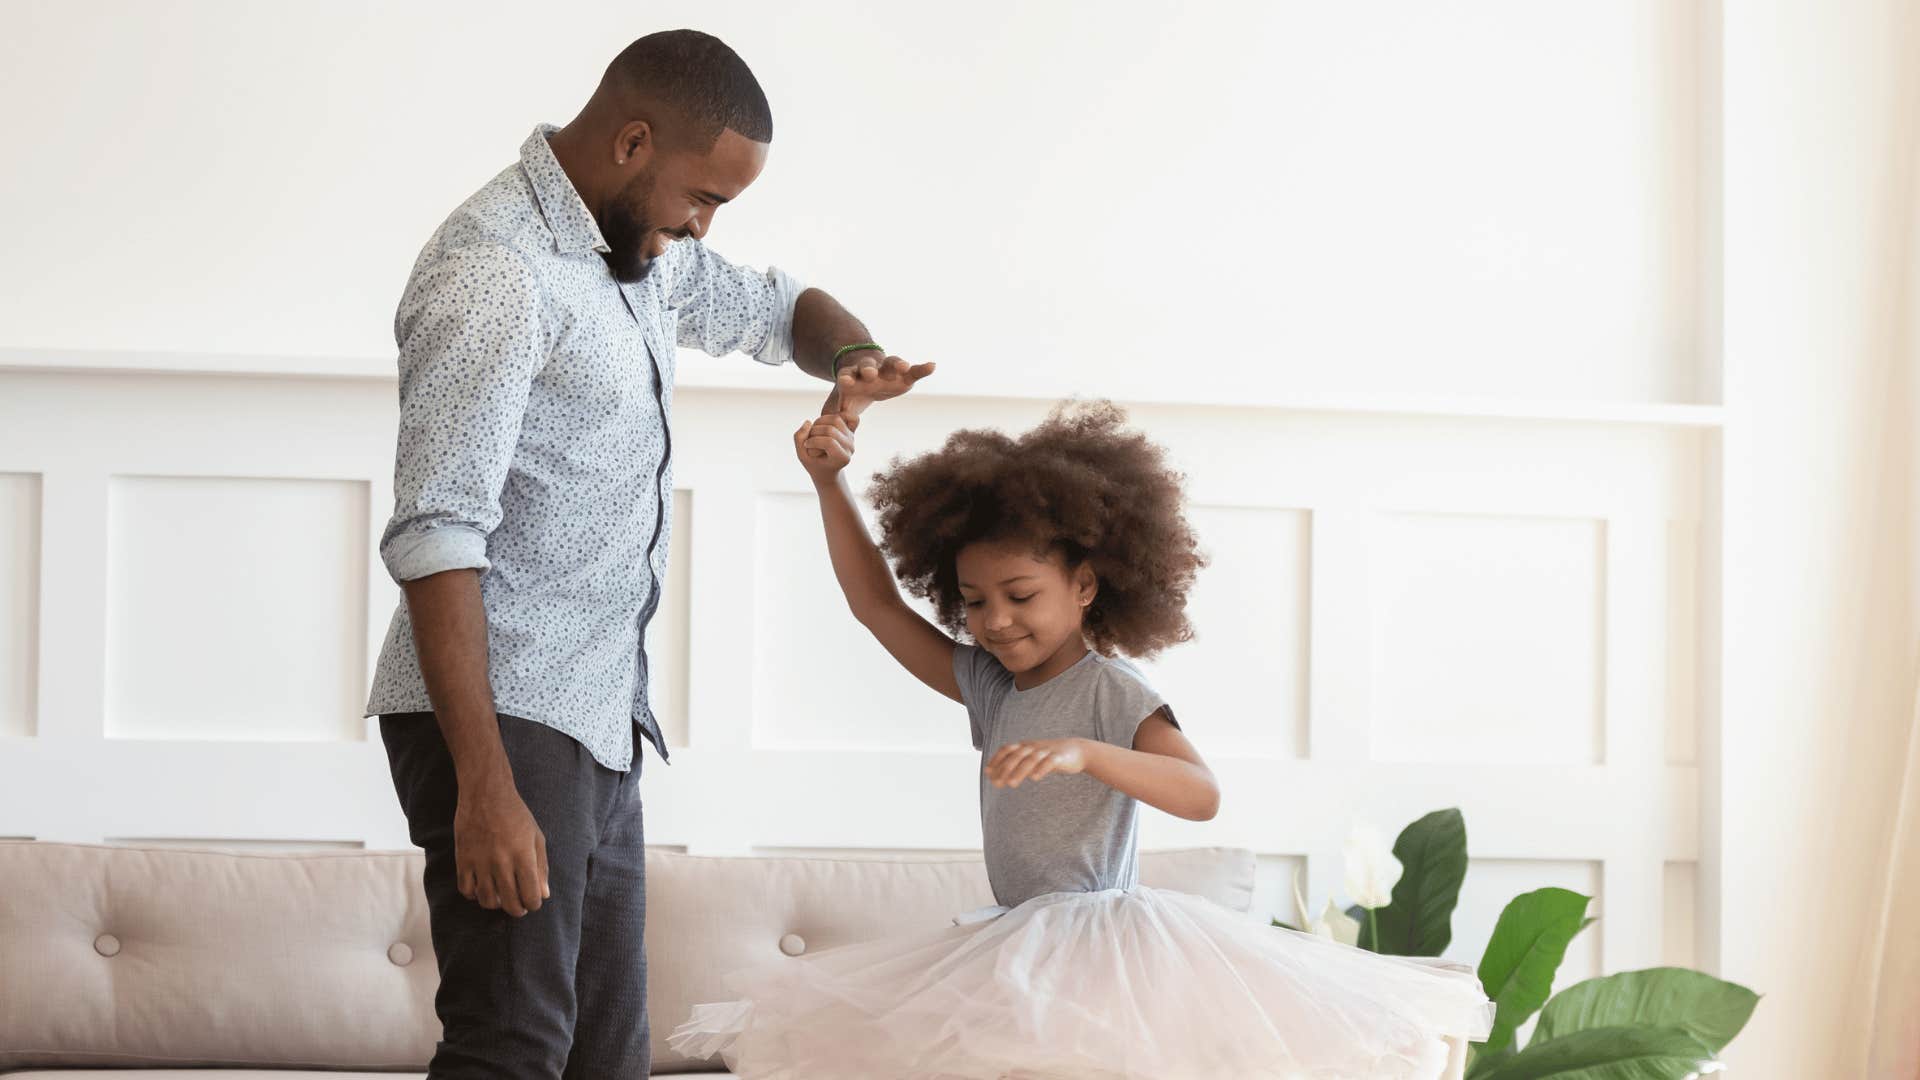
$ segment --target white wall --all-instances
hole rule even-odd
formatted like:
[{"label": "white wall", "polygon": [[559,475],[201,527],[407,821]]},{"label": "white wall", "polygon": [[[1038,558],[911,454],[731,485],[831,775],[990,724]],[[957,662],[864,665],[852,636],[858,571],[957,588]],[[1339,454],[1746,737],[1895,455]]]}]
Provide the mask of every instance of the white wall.
[{"label": "white wall", "polygon": [[420,243],[451,207],[508,163],[535,122],[568,120],[617,48],[644,31],[693,24],[725,37],[755,66],[775,108],[776,148],[761,182],[720,216],[713,245],[742,260],[775,263],[843,293],[896,350],[945,363],[949,390],[1260,400],[1307,390],[1380,390],[1653,401],[1701,401],[1695,350],[1696,32],[1692,4],[1656,0],[1600,5],[1250,2],[1089,4],[571,3],[542,10],[504,3],[13,2],[0,41],[0,116],[14,135],[0,193],[9,256],[0,267],[0,325],[9,346],[324,358],[331,366],[386,370],[393,302]]},{"label": "white wall", "polygon": [[[1824,862],[1822,814],[1871,776],[1875,733],[1823,744],[1826,692],[1851,683],[1832,663],[1875,627],[1863,594],[1829,607],[1840,525],[1866,506],[1839,451],[1868,407],[1876,345],[1848,300],[1874,278],[1858,257],[1882,223],[1871,139],[1897,126],[1894,7],[1864,4],[1857,22],[1778,0],[1729,11],[1694,3],[978,5],[573,4],[530,21],[514,4],[77,3],[5,3],[0,108],[12,133],[0,186],[0,835],[393,845],[405,842],[377,750],[351,716],[394,591],[367,556],[390,501],[392,307],[416,249],[451,206],[502,167],[534,122],[568,119],[617,47],[648,30],[692,24],[726,36],[761,74],[778,121],[772,165],[711,238],[729,256],[781,265],[841,294],[895,350],[943,364],[938,379],[867,434],[869,462],[964,424],[1030,422],[1043,399],[1075,391],[1119,396],[1186,461],[1214,566],[1195,601],[1203,637],[1159,669],[1228,786],[1226,812],[1205,827],[1155,820],[1148,843],[1235,842],[1262,853],[1261,906],[1286,915],[1285,874],[1304,867],[1316,901],[1337,884],[1337,842],[1355,815],[1390,826],[1440,804],[1466,807],[1476,858],[1455,938],[1476,948],[1509,894],[1553,882],[1598,894],[1604,917],[1567,966],[1568,977],[1665,961],[1715,966],[1771,995],[1733,1059],[1749,1075],[1818,1075],[1845,1038],[1846,961],[1780,946],[1829,912],[1816,866],[1857,886],[1863,858]],[[700,850],[965,847],[977,843],[967,754],[909,686],[879,674],[856,710],[822,709],[818,673],[783,646],[784,612],[835,601],[780,433],[809,399],[799,375],[687,357],[679,406],[683,510],[660,693],[681,756],[647,780],[651,837]],[[1850,272],[1820,282],[1821,317],[1798,323],[1805,266]],[[1856,197],[1864,208],[1829,246],[1823,214]],[[1805,799],[1775,799],[1790,766],[1814,763]],[[1800,446],[1826,470],[1772,487]],[[886,673],[849,621],[832,641]],[[258,533],[263,506],[295,547],[280,551]],[[863,791],[898,813],[818,791]]]}]

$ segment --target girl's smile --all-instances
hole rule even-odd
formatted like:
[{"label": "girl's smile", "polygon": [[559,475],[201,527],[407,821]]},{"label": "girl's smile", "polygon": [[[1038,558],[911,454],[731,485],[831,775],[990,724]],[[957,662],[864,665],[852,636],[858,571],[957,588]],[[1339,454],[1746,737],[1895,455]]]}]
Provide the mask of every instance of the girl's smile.
[{"label": "girl's smile", "polygon": [[1015,688],[1030,689],[1068,668],[1088,652],[1083,633],[1084,611],[1098,591],[1097,579],[1085,562],[1071,568],[1059,547],[1039,553],[1025,538],[974,542],[961,549],[955,561],[969,633],[1015,676]]}]

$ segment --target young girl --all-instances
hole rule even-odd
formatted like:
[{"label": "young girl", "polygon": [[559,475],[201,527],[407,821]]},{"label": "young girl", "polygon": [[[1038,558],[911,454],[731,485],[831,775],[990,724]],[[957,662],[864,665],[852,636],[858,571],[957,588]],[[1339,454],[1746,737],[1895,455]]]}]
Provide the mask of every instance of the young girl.
[{"label": "young girl", "polygon": [[986,867],[998,906],[922,935],[855,945],[728,977],[738,1001],[699,1006],[669,1041],[684,1054],[722,1057],[743,1078],[1151,1077],[1156,1079],[1438,1077],[1447,1065],[1445,1037],[1484,1038],[1492,1011],[1471,972],[1378,955],[1259,923],[1200,898],[1137,884],[1136,815],[1140,802],[1194,821],[1214,816],[1219,789],[1167,703],[1119,653],[1145,657],[1193,636],[1183,605],[1202,558],[1184,514],[1180,478],[1110,403],[1058,408],[1045,423],[1017,439],[992,431],[957,431],[939,451],[895,463],[871,488],[885,547],[907,587],[932,602],[946,633],[904,603],[840,476],[853,455],[855,420],[825,415],[794,432],[795,449],[818,492],[833,568],[853,612],[897,661],[929,687],[965,705],[983,764],[980,799]]}]

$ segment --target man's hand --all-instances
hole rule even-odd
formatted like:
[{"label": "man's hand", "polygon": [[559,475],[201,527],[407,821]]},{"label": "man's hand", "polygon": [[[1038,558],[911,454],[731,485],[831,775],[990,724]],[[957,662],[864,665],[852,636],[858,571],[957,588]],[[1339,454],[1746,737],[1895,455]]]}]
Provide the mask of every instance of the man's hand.
[{"label": "man's hand", "polygon": [[1052,774],[1079,774],[1086,768],[1086,740],[1075,738],[1024,741],[1006,744],[997,751],[984,768],[984,772],[995,787],[1018,788],[1023,782],[1036,781]]},{"label": "man's hand", "polygon": [[883,356],[873,349],[850,353],[842,359],[834,390],[827,396],[821,415],[837,414],[857,418],[871,403],[900,396],[936,369],[933,362],[911,365],[899,356]]},{"label": "man's hand", "polygon": [[545,837],[514,787],[510,774],[468,784],[466,777],[460,779],[454,823],[455,837],[456,879],[460,894],[488,909],[504,910],[517,918],[539,909],[550,894]]},{"label": "man's hand", "polygon": [[816,486],[834,483],[836,475],[849,464],[854,450],[854,433],[859,423],[858,417],[835,413],[829,413],[803,423],[794,434],[796,454]]}]

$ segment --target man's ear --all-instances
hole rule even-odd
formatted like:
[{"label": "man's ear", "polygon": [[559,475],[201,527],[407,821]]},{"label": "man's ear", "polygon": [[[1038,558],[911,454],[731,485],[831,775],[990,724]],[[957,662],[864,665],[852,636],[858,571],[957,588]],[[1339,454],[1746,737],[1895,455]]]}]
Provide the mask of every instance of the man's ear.
[{"label": "man's ear", "polygon": [[648,120],[633,120],[621,127],[616,134],[613,147],[614,164],[621,167],[645,167],[657,147],[657,139]]}]

